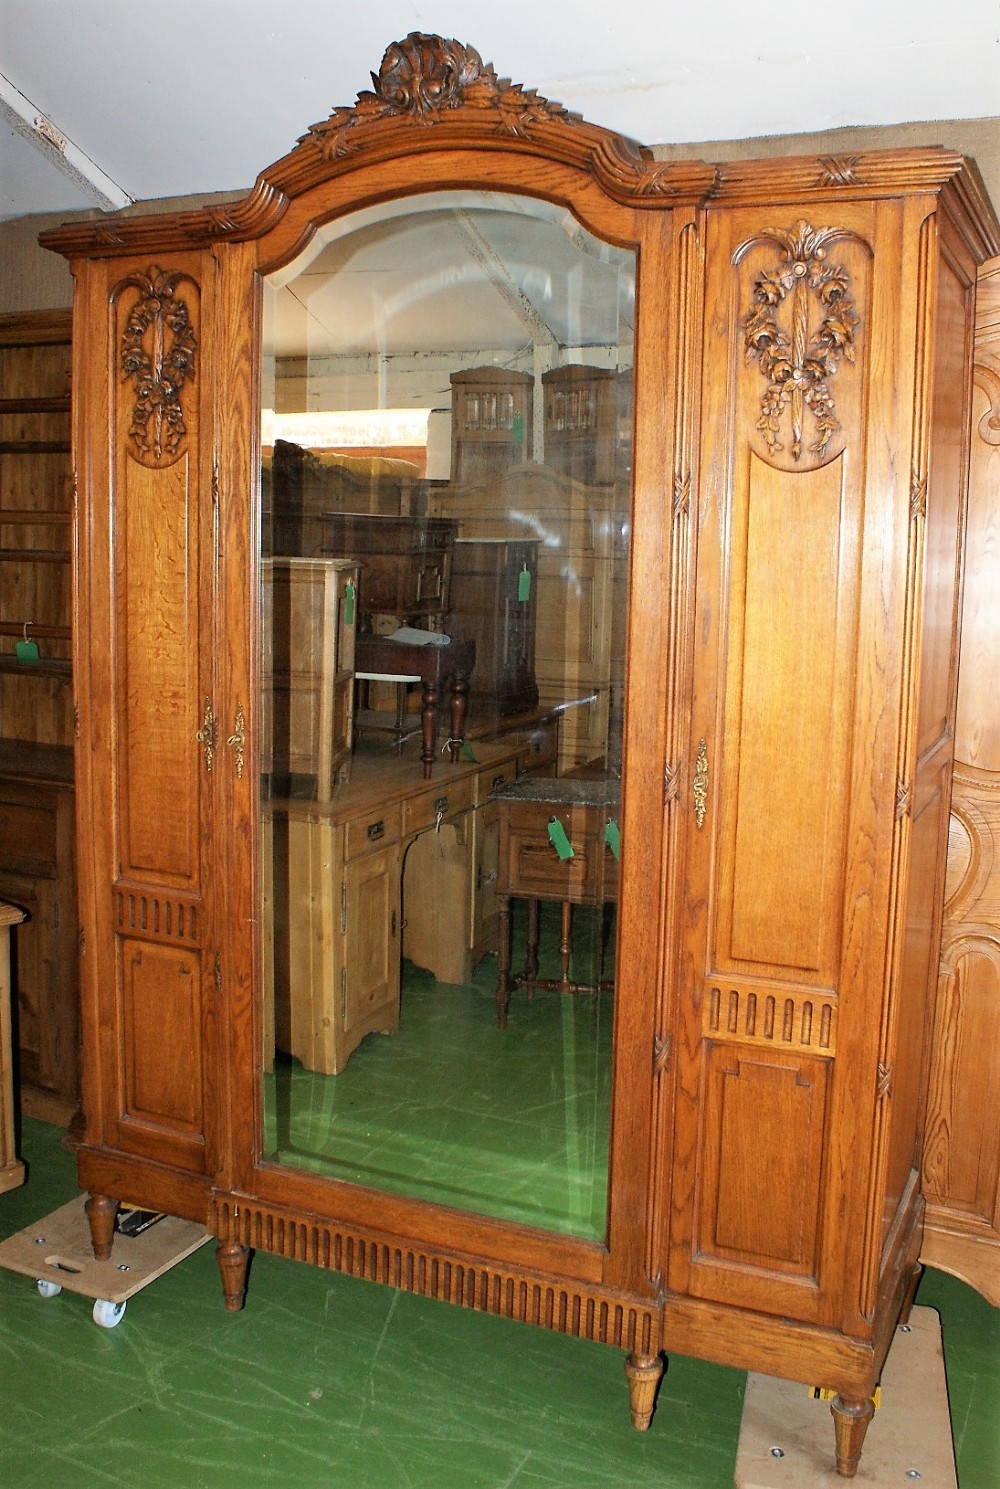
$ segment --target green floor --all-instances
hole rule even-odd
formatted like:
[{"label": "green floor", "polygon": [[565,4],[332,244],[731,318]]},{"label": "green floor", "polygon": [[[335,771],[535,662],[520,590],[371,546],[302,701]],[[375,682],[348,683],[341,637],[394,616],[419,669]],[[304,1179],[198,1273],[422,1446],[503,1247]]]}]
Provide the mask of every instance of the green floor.
[{"label": "green floor", "polygon": [[[369,1034],[336,1077],[305,1071],[298,1062],[279,1057],[265,1083],[265,1153],[279,1161],[378,1188],[594,1240],[605,1237],[613,994],[566,996],[541,989],[531,1001],[520,989],[513,997],[507,1029],[497,1028],[495,1004],[496,960],[491,955],[480,964],[470,986],[446,986],[404,961],[399,1031],[391,1035]],[[550,957],[543,942],[543,973]]]},{"label": "green floor", "polygon": [[[731,1489],[744,1379],[738,1372],[676,1357],[669,1363],[652,1430],[641,1436],[630,1428],[621,1357],[617,1351],[434,1303],[264,1255],[253,1260],[247,1309],[237,1316],[224,1313],[211,1246],[196,1253],[131,1301],[122,1323],[110,1332],[93,1326],[88,1301],[67,1293],[45,1302],[26,1278],[0,1270],[0,1483],[7,1489],[85,1489],[106,1484],[145,1489],[223,1489],[273,1485],[291,1489],[610,1489],[642,1483],[661,1489]],[[1000,1316],[972,1291],[942,1274],[929,1273],[917,1300],[941,1311],[961,1489],[996,1489],[1000,1476]],[[7,1236],[75,1195],[74,1162],[59,1146],[59,1130],[26,1121],[22,1149],[30,1170],[27,1186],[0,1197],[0,1235]]]}]

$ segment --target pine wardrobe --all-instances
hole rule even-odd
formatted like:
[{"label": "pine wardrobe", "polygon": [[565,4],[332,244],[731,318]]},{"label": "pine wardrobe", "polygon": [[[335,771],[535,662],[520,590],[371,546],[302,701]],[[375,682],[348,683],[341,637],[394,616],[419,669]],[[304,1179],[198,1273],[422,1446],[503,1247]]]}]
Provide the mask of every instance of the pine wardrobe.
[{"label": "pine wardrobe", "polygon": [[[1000,249],[997,223],[973,166],[939,148],[731,163],[666,161],[498,75],[470,46],[417,33],[388,48],[372,88],[316,125],[235,204],[73,223],[43,236],[75,274],[74,373],[76,753],[86,1129],[78,1160],[96,1251],[107,1255],[121,1199],[206,1222],[216,1237],[227,1308],[240,1308],[252,1248],[621,1348],[634,1426],[649,1426],[665,1351],[690,1355],[832,1389],[838,1470],[855,1473],[884,1357],[916,1281],[924,1205],[919,1186],[929,1037],[934,1015],[949,808],[969,441],[976,266]],[[445,463],[406,484],[412,511],[476,513],[476,481],[506,482],[504,541],[538,543],[537,627],[564,637],[567,659],[538,705],[438,756],[426,781],[417,758],[356,739],[350,776],[326,795],[269,777],[262,608],[271,414],[421,409],[432,434],[474,369],[513,372],[519,398],[485,474]],[[442,991],[439,1031],[406,1068],[417,1081],[458,1028],[457,1050],[429,1082],[451,1117],[432,1140],[377,1064],[401,1050],[411,1016],[408,904],[444,938],[477,926],[462,968],[496,946],[496,784],[552,772],[615,779],[604,852],[621,852],[615,903],[574,909],[574,955],[588,908],[605,936],[612,992],[512,994],[506,1030],[497,1029],[488,955],[472,984]],[[277,987],[306,982],[319,1024],[349,1007],[356,980],[369,1032],[339,1075],[323,1075],[281,1049]],[[547,374],[566,366],[600,371],[559,375],[566,399],[599,384],[598,459],[560,464],[561,436],[545,438]],[[530,1163],[511,1137],[518,1073],[558,1052]],[[379,1134],[366,1148],[347,1132],[346,1081],[378,1095]],[[323,1086],[306,1135],[295,1125],[301,1092]],[[425,1167],[450,1142],[448,1172]]]}]

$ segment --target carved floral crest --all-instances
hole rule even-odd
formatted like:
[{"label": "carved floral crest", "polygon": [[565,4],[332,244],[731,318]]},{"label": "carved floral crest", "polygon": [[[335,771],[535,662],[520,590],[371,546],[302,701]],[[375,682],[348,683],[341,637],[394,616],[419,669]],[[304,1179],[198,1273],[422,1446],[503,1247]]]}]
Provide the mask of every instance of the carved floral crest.
[{"label": "carved floral crest", "polygon": [[139,289],[139,297],[128,318],[121,340],[121,365],[123,380],[134,382],[136,399],[129,434],[136,456],[143,464],[175,459],[186,432],[181,397],[185,382],[193,377],[197,342],[190,321],[187,304],[175,293],[180,274],[166,274],[154,264],[147,275],[136,275],[127,281]]},{"label": "carved floral crest", "polygon": [[[850,298],[850,281],[845,269],[827,262],[827,244],[841,235],[835,228],[817,228],[801,220],[794,229],[767,228],[764,235],[780,244],[782,251],[779,265],[756,276],[753,307],[743,320],[747,361],[756,360],[768,383],[757,424],[772,454],[786,448],[779,435],[787,411],[791,418],[791,457],[797,461],[801,456],[805,409],[812,414],[818,434],[808,451],[822,458],[832,437],[840,428],[829,383],[842,358],[855,361],[855,328],[859,323]],[[810,334],[810,301],[822,310],[820,322]]]},{"label": "carved floral crest", "polygon": [[375,92],[362,92],[354,106],[337,108],[326,122],[312,126],[305,137],[317,144],[326,159],[349,153],[353,147],[351,133],[359,125],[389,118],[403,118],[427,124],[439,123],[451,110],[463,107],[497,111],[500,131],[516,137],[529,134],[533,125],[541,120],[570,117],[564,107],[507,80],[499,80],[491,64],[485,64],[472,46],[415,31],[386,50],[378,75],[371,74]]}]

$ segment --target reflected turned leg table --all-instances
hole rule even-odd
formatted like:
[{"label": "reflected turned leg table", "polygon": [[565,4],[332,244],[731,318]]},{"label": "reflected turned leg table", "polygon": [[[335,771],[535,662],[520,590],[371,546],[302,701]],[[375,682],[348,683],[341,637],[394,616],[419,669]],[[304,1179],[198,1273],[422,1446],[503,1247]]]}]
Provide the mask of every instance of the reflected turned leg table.
[{"label": "reflected turned leg table", "polygon": [[[499,809],[498,916],[498,976],[496,994],[498,1025],[505,1028],[512,987],[527,986],[530,996],[537,985],[566,993],[599,991],[610,983],[583,983],[570,980],[572,907],[581,903],[600,907],[618,900],[618,820],[620,783],[617,778],[541,778],[527,775],[491,794]],[[560,976],[556,979],[538,978],[539,901],[560,903]],[[523,897],[528,903],[527,961],[523,974],[510,974],[510,899]]]},{"label": "reflected turned leg table", "polygon": [[464,725],[469,687],[469,675],[474,667],[476,651],[474,640],[450,641],[446,645],[431,644],[415,645],[383,637],[358,633],[355,642],[355,668],[358,679],[398,682],[420,681],[422,689],[422,748],[421,757],[424,779],[431,777],[434,758],[441,691],[445,682],[449,683],[449,737],[447,742],[451,761],[456,763],[464,737]]}]

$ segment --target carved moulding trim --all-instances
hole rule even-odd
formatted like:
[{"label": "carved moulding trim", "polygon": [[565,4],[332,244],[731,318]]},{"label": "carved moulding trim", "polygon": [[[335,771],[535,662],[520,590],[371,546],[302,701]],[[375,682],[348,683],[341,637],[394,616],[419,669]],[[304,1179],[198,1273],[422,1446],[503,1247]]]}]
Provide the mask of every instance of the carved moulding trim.
[{"label": "carved moulding trim", "polygon": [[[830,441],[840,428],[829,383],[843,360],[855,361],[855,328],[860,324],[851,300],[851,282],[845,269],[827,262],[828,244],[844,236],[841,230],[829,227],[814,228],[802,219],[792,228],[767,227],[760,236],[780,245],[780,263],[756,275],[752,306],[743,319],[746,361],[756,361],[768,384],[756,425],[772,455],[785,450],[781,431],[787,412],[791,425],[790,457],[797,461],[802,453],[805,410],[811,413],[818,433],[808,452],[822,459]],[[823,311],[818,325],[810,329],[811,300]]]},{"label": "carved moulding trim", "polygon": [[[950,815],[950,835],[954,833],[956,824],[964,834],[968,849],[968,860],[957,883],[952,882],[956,870],[954,845],[949,845],[943,937],[945,943],[966,932],[965,922],[976,904],[988,890],[993,871],[996,847],[993,818],[995,810],[987,797],[980,803],[965,794],[970,782],[956,768]],[[993,789],[1000,787],[994,776]]]},{"label": "carved moulding trim", "polygon": [[836,1056],[838,1003],[835,996],[821,991],[734,987],[712,983],[707,986],[703,1006],[703,1034],[716,1042],[746,1043],[809,1053],[828,1058]]},{"label": "carved moulding trim", "polygon": [[981,417],[977,426],[978,437],[991,446],[1000,445],[1000,376],[991,369],[978,362],[974,366],[974,381],[985,392],[990,401],[990,406]]},{"label": "carved moulding trim", "polygon": [[120,362],[123,381],[134,383],[135,400],[129,432],[130,454],[143,465],[159,466],[173,463],[180,455],[186,435],[182,398],[186,382],[194,378],[197,341],[186,301],[176,294],[177,283],[190,277],[179,272],[167,273],[154,264],[146,274],[130,275],[122,285],[137,288],[140,297],[130,311],[121,337]]},{"label": "carved moulding trim", "polygon": [[858,155],[841,157],[829,156],[820,158],[818,163],[820,168],[818,183],[823,187],[852,186],[863,184],[863,178],[859,171],[862,159]]},{"label": "carved moulding trim", "polygon": [[508,1269],[426,1247],[408,1244],[310,1217],[301,1217],[233,1195],[213,1195],[213,1229],[218,1241],[239,1244],[422,1296],[647,1355],[657,1353],[661,1346],[661,1315],[656,1303],[644,1306],[625,1294]]},{"label": "carved moulding trim", "polygon": [[170,944],[199,944],[199,922],[200,900],[163,892],[163,888],[119,883],[113,886],[114,926],[118,935]]},{"label": "carved moulding trim", "polygon": [[[960,153],[945,147],[929,146],[857,152],[849,157],[819,157],[815,155],[765,157],[720,163],[713,198],[727,201],[760,200],[762,193],[768,193],[774,201],[776,186],[785,200],[797,202],[824,195],[836,183],[846,194],[862,191],[866,194],[891,195],[940,190],[957,178],[964,182],[966,163]],[[992,212],[985,194],[978,186],[969,195],[971,210],[995,236]],[[846,166],[855,181],[841,180],[834,184],[830,179],[831,169],[842,172]]]}]

